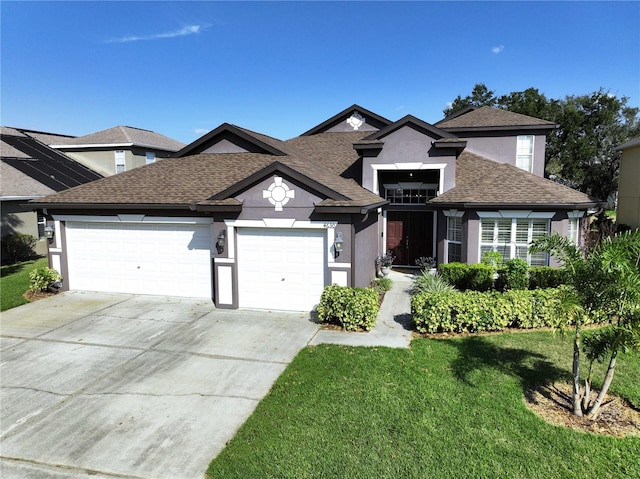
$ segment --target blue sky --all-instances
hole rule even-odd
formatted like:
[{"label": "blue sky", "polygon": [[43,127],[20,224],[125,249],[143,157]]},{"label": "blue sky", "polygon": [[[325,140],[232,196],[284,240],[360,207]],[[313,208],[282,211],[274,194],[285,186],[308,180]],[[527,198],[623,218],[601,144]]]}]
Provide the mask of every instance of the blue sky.
[{"label": "blue sky", "polygon": [[1,125],[81,135],[123,124],[150,129],[188,143],[225,121],[283,139],[300,134],[355,103],[394,121],[409,113],[433,124],[442,118],[442,109],[458,95],[468,95],[476,82],[483,82],[499,95],[534,87],[553,98],[590,93],[602,87],[616,95],[629,97],[629,105],[640,107],[640,2],[134,2],[1,2]]}]

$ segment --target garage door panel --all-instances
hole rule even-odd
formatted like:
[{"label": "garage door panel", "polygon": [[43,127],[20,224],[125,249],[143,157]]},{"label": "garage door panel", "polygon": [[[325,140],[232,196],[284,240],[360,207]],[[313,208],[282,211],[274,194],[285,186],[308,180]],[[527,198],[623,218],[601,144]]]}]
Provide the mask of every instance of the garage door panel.
[{"label": "garage door panel", "polygon": [[238,229],[238,276],[239,302],[241,307],[293,310],[310,310],[318,303],[325,281],[325,251],[326,231],[307,230]]},{"label": "garage door panel", "polygon": [[66,226],[69,275],[69,285],[71,289],[210,298],[211,292],[210,227],[206,225],[150,224],[112,224],[68,222]]}]

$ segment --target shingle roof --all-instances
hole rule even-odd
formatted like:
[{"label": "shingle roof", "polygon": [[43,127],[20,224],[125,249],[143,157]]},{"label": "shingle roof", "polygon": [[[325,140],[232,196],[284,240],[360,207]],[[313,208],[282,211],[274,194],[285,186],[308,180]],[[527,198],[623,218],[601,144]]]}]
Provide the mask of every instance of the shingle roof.
[{"label": "shingle roof", "polygon": [[0,139],[2,146],[2,162],[54,191],[59,191],[102,178],[102,176],[78,162],[68,157],[60,152],[29,136],[23,134],[17,135],[1,134]]},{"label": "shingle roof", "polygon": [[446,130],[473,129],[486,129],[522,127],[555,128],[555,123],[549,121],[496,108],[486,106],[471,110],[463,114],[443,119],[435,124],[436,127]]},{"label": "shingle roof", "polygon": [[580,205],[584,207],[601,203],[598,199],[541,177],[524,171],[512,165],[499,163],[469,152],[463,152],[456,161],[456,187],[430,201],[431,204],[442,205],[488,206],[537,207],[535,206],[573,209]]},{"label": "shingle roof", "polygon": [[46,186],[2,161],[0,163],[0,197],[24,197],[26,198],[39,197],[55,193],[55,190]]},{"label": "shingle roof", "polygon": [[63,139],[58,143],[53,145],[59,147],[78,145],[99,145],[122,144],[130,144],[155,148],[168,151],[177,151],[184,147],[184,144],[153,131],[127,126],[118,126],[79,137]]},{"label": "shingle roof", "polygon": [[298,156],[324,166],[336,174],[349,176],[348,172],[353,165],[358,161],[359,157],[357,151],[353,148],[353,144],[361,140],[372,133],[369,131],[356,131],[352,132],[317,133],[313,135],[296,137],[286,141],[286,145],[294,148]]},{"label": "shingle roof", "polygon": [[354,182],[334,174],[325,167],[297,158],[254,153],[229,153],[225,154],[204,154],[168,159],[65,191],[38,201],[38,205],[125,205],[129,206],[133,205],[187,207],[195,203],[210,204],[224,203],[228,198],[212,198],[246,179],[279,164],[314,183],[321,185],[336,192],[335,198],[328,198],[326,204],[333,204],[332,201],[339,201],[342,206],[364,207],[385,202],[380,197],[364,189]]}]

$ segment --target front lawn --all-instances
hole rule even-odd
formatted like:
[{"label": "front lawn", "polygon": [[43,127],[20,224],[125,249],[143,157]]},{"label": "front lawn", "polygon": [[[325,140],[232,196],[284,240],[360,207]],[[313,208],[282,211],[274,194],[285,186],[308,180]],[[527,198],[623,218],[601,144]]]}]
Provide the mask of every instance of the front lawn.
[{"label": "front lawn", "polygon": [[39,267],[48,266],[47,258],[40,258],[40,259],[0,267],[0,312],[18,306],[30,302],[22,296],[30,287],[29,273]]},{"label": "front lawn", "polygon": [[[582,433],[550,425],[528,410],[523,399],[523,392],[533,385],[546,381],[570,381],[571,342],[549,332],[526,332],[461,337],[445,340],[419,338],[413,341],[411,349],[359,348],[326,345],[305,348],[288,367],[236,436],[209,466],[209,478],[289,477],[392,478],[640,478],[640,436],[621,439]],[[624,395],[640,408],[640,354],[620,356],[612,392]]]}]

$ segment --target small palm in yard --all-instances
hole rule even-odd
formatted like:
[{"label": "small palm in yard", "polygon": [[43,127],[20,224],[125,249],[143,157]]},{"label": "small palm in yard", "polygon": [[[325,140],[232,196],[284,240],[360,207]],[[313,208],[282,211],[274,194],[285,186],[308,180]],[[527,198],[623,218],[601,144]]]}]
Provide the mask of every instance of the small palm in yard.
[{"label": "small palm in yard", "polygon": [[[573,413],[578,416],[596,417],[614,377],[618,353],[640,348],[640,231],[620,233],[599,243],[593,250],[585,254],[574,244],[566,238],[556,234],[536,240],[531,248],[532,252],[547,251],[565,264],[573,290],[568,291],[563,303],[566,322],[563,326],[574,325],[573,357],[573,380],[572,401]],[[601,390],[595,400],[591,401],[592,366],[594,362],[609,359]],[[583,332],[584,325],[591,321],[595,315],[605,315],[610,324],[604,328],[588,333]],[[588,374],[582,387],[580,372],[580,356],[582,350],[590,362]]]}]

